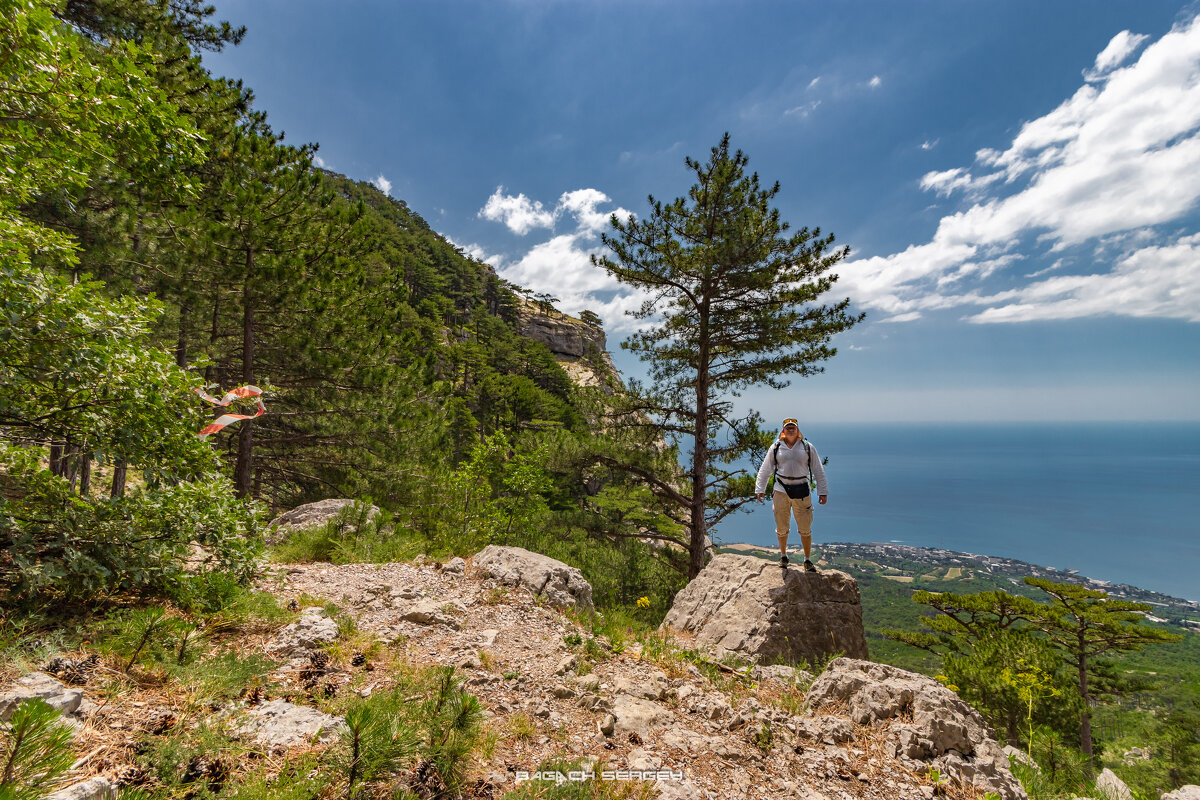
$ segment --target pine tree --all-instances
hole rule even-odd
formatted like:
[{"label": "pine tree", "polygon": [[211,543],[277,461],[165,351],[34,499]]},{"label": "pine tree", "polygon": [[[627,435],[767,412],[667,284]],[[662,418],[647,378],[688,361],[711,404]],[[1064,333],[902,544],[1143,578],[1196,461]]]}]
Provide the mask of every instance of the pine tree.
[{"label": "pine tree", "polygon": [[665,434],[691,441],[690,468],[681,480],[647,477],[651,490],[684,513],[678,515],[687,527],[688,575],[694,577],[703,566],[708,529],[750,499],[745,471],[723,468],[764,447],[756,413],[737,419],[729,398],[755,384],[785,389],[792,376],[808,376],[822,371],[817,364],[837,354],[829,344],[833,336],[863,319],[847,313],[848,299],[828,305],[816,304],[837,279],[829,270],[848,255],[848,248],[832,249],[834,238],[806,228],[786,236],[790,227],[770,205],[781,187],[761,188],[757,174],[746,175],[747,158],[740,150],[733,153],[726,133],[706,164],[685,160],[697,179],[686,197],[664,204],[650,197],[651,213],[644,219],[611,219],[613,233],[602,236],[613,255],[592,258],[617,279],[653,295],[634,316],[645,321],[663,317],[621,344],[650,364],[651,386],[633,385],[640,403],[634,411],[650,415]]},{"label": "pine tree", "polygon": [[1089,705],[1095,698],[1094,688],[1088,683],[1097,658],[1107,653],[1139,650],[1149,644],[1179,641],[1183,637],[1163,629],[1144,624],[1144,613],[1152,609],[1150,605],[1110,597],[1107,592],[1072,584],[1057,583],[1044,578],[1026,577],[1024,582],[1045,592],[1051,600],[1031,622],[1059,648],[1065,662],[1076,670],[1078,696],[1082,704],[1080,710],[1080,746],[1085,755],[1092,757],[1093,751]]}]

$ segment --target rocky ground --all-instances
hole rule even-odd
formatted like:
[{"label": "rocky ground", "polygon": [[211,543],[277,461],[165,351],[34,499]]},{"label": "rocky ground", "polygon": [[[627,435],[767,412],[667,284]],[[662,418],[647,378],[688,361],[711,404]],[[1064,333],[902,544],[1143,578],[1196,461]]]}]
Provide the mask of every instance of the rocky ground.
[{"label": "rocky ground", "polygon": [[[923,714],[949,718],[944,697],[928,709],[912,702],[923,690],[906,684],[890,694],[885,684],[912,674],[865,677],[854,670],[867,663],[840,658],[805,698],[809,676],[786,667],[758,667],[752,675],[701,667],[681,654],[689,641],[664,638],[613,646],[607,638],[589,636],[585,614],[554,609],[549,590],[539,595],[489,576],[458,558],[449,564],[287,565],[273,567],[261,584],[282,602],[302,611],[297,621],[280,630],[244,634],[236,646],[270,655],[280,664],[261,689],[207,711],[261,748],[261,758],[283,760],[292,750],[321,746],[335,735],[341,720],[321,711],[320,698],[353,691],[364,695],[389,687],[391,670],[403,665],[454,665],[483,706],[494,744],[475,766],[476,796],[500,797],[524,778],[548,780],[539,770],[548,760],[570,761],[602,781],[608,769],[628,781],[629,796],[676,798],[774,798],[928,800],[936,793],[964,798],[982,796],[983,788],[963,782],[940,782],[928,759],[945,751],[944,731],[917,730]],[[136,740],[146,732],[167,731],[186,715],[187,697],[173,696],[147,681],[127,683],[119,692],[94,693],[95,680],[73,689],[52,680],[40,683],[39,695],[63,704],[79,725],[77,778],[106,778],[114,784],[137,785],[140,776],[130,772]],[[1020,796],[1003,780],[995,787],[1007,798]],[[948,735],[983,735],[962,724]],[[950,757],[973,746],[963,737]],[[558,593],[560,606],[580,600]],[[968,763],[964,778],[981,769]]]}]

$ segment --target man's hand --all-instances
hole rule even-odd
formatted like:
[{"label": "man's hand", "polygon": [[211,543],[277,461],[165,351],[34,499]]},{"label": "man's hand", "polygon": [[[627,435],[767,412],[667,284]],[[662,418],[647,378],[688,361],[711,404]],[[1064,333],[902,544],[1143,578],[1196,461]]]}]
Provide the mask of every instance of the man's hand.
[{"label": "man's hand", "polygon": [[762,503],[764,498],[764,494],[762,493],[756,493],[756,498],[759,503]]},{"label": "man's hand", "polygon": [[819,504],[823,505],[826,504],[827,500],[827,495],[820,495],[819,498]]}]

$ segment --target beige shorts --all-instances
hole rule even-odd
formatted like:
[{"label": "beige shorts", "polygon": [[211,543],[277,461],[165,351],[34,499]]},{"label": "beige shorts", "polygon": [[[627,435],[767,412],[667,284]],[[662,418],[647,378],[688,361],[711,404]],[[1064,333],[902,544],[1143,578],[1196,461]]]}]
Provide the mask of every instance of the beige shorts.
[{"label": "beige shorts", "polygon": [[790,525],[789,517],[794,515],[797,525],[797,529],[803,539],[810,538],[813,518],[812,502],[813,498],[812,494],[802,499],[790,499],[785,492],[773,492],[772,504],[778,537],[782,538],[788,536]]}]

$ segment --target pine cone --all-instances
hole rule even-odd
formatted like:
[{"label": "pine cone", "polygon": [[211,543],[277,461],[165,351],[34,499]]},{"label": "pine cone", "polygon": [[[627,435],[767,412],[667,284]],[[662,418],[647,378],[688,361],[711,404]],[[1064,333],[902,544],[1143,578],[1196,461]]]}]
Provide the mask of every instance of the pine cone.
[{"label": "pine cone", "polygon": [[628,737],[630,743],[638,745],[643,744],[643,741],[639,734],[635,732],[631,732]]},{"label": "pine cone", "polygon": [[298,612],[300,609],[298,602],[294,598],[287,603],[287,610],[291,612]]},{"label": "pine cone", "polygon": [[72,685],[81,685],[86,684],[89,677],[88,671],[81,667],[80,662],[71,661],[67,661],[63,669],[59,672],[58,676],[65,684]]},{"label": "pine cone", "polygon": [[173,729],[177,723],[177,719],[175,715],[169,711],[165,711],[156,716],[150,723],[147,728],[148,732],[153,735],[163,735]]},{"label": "pine cone", "polygon": [[42,666],[42,671],[56,677],[63,671],[70,662],[66,659],[59,657],[55,657]]},{"label": "pine cone", "polygon": [[312,666],[319,669],[322,669],[329,665],[330,659],[328,653],[322,650],[315,650],[310,653],[309,657],[309,661]]},{"label": "pine cone", "polygon": [[228,764],[222,759],[215,759],[207,765],[208,790],[214,794],[219,794],[228,779],[230,770]]},{"label": "pine cone", "polygon": [[204,777],[207,773],[209,764],[200,756],[193,756],[189,762],[180,781],[185,784],[194,782]]},{"label": "pine cone", "polygon": [[116,772],[114,776],[115,781],[119,787],[138,786],[146,783],[149,777],[146,771],[142,767],[132,764],[127,764],[120,767]]},{"label": "pine cone", "polygon": [[262,688],[259,686],[254,686],[246,691],[244,694],[245,701],[248,706],[254,706],[261,702],[264,698]]},{"label": "pine cone", "polygon": [[417,795],[424,800],[430,800],[443,797],[448,790],[435,765],[430,760],[423,760],[414,770],[410,786]]},{"label": "pine cone", "polygon": [[330,699],[336,697],[338,690],[336,685],[330,682],[325,682],[322,687],[322,693],[325,698]]},{"label": "pine cone", "polygon": [[351,660],[351,665],[355,667],[359,667],[363,666],[367,663],[367,659],[364,653],[359,652],[354,655]]}]

